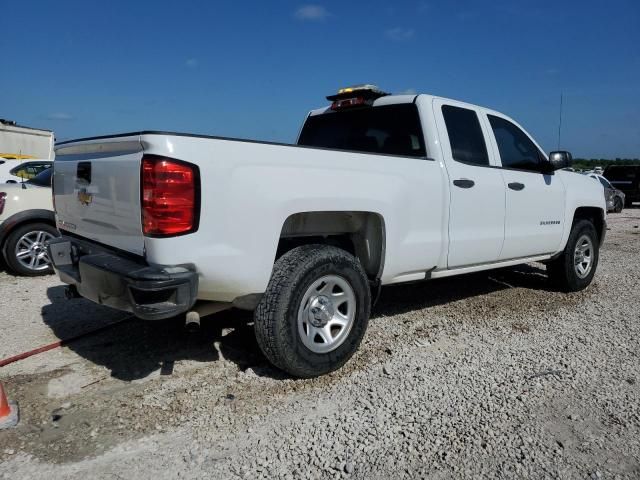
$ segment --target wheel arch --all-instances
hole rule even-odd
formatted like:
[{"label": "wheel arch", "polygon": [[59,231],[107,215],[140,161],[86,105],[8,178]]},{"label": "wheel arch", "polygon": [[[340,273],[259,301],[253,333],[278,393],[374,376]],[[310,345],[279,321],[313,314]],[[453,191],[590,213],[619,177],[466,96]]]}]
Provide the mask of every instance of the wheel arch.
[{"label": "wheel arch", "polygon": [[606,223],[604,211],[598,207],[591,207],[587,206],[585,207],[578,207],[574,213],[572,223],[572,228],[578,220],[587,220],[593,223],[594,226],[598,235],[599,244],[602,245],[606,232]]},{"label": "wheel arch", "polygon": [[369,278],[376,281],[381,278],[384,267],[386,244],[386,236],[384,218],[378,213],[366,211],[309,211],[292,214],[285,221],[281,230],[276,255],[276,260],[287,252],[296,247],[307,244],[324,244],[331,245],[344,249],[358,258]]}]

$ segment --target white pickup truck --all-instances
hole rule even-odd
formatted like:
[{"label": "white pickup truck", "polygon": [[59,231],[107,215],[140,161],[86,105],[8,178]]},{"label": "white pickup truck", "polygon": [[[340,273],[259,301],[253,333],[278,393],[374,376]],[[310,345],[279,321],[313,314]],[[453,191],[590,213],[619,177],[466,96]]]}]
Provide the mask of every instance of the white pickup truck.
[{"label": "white pickup truck", "polygon": [[528,133],[508,116],[481,107],[430,95],[388,95],[369,85],[344,89],[329,98],[331,106],[309,112],[295,145],[152,131],[91,138],[57,144],[53,187],[57,224],[63,237],[51,241],[49,254],[61,279],[70,285],[70,295],[78,294],[95,302],[131,312],[147,320],[205,311],[207,305],[222,305],[254,310],[256,339],[270,362],[295,376],[308,377],[326,373],[342,366],[356,350],[366,330],[372,302],[381,285],[420,281],[530,262],[546,262],[549,275],[559,288],[570,292],[585,288],[593,279],[605,230],[606,208],[601,186],[590,179],[562,169],[572,161],[569,152],[552,152],[548,158]]}]

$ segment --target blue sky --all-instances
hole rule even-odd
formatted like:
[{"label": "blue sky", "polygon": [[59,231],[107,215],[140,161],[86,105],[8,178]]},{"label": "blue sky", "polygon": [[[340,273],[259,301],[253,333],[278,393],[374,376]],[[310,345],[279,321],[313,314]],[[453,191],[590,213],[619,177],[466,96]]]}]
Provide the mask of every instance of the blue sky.
[{"label": "blue sky", "polygon": [[392,92],[417,91],[450,97],[494,108],[514,117],[549,151],[557,146],[559,92],[564,92],[562,147],[581,157],[640,157],[640,4],[639,0],[579,1],[461,1],[341,1],[303,2],[283,0],[222,2],[218,1],[2,1],[3,30],[0,40],[3,68],[0,77],[0,116],[22,124],[53,129],[58,140],[144,129],[156,129],[293,142],[307,110],[326,104],[324,97],[342,86],[367,81]]}]

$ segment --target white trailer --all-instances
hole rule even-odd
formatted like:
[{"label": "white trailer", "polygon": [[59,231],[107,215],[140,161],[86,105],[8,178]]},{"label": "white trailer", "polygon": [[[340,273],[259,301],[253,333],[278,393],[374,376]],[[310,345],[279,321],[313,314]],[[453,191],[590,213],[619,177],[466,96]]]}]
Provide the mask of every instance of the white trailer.
[{"label": "white trailer", "polygon": [[54,141],[54,135],[52,131],[16,125],[15,122],[2,119],[0,119],[0,157],[22,159],[27,159],[32,158],[53,160],[54,155],[53,151]]}]

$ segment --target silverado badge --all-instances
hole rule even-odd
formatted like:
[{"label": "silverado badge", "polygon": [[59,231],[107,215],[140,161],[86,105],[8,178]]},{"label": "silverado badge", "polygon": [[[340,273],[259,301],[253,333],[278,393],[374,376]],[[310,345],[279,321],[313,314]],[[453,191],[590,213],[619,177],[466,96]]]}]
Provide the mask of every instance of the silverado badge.
[{"label": "silverado badge", "polygon": [[78,191],[77,198],[78,196],[78,201],[83,205],[88,206],[92,201],[93,196],[91,193],[87,192],[87,188],[83,188]]}]

